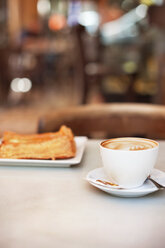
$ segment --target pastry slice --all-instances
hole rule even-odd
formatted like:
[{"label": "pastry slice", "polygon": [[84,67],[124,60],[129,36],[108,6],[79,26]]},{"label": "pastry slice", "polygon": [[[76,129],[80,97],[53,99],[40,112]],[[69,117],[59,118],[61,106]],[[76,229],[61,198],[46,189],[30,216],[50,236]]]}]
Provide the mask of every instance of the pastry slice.
[{"label": "pastry slice", "polygon": [[76,153],[76,147],[73,134],[70,128],[66,127],[67,126],[62,126],[58,132],[50,133],[37,134],[27,135],[23,135],[11,132],[5,132],[0,147],[0,158],[17,159],[53,159],[51,160],[60,159],[65,159],[74,157]]}]

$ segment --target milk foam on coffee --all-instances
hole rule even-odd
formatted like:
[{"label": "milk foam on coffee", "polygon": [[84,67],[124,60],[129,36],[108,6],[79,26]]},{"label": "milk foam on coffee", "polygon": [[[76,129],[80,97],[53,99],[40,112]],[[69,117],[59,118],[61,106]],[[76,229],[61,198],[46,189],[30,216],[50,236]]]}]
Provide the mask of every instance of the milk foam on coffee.
[{"label": "milk foam on coffee", "polygon": [[153,141],[145,139],[139,138],[116,138],[118,139],[113,139],[106,141],[102,143],[103,146],[110,149],[117,150],[133,151],[144,150],[151,149],[157,146],[157,143]]}]

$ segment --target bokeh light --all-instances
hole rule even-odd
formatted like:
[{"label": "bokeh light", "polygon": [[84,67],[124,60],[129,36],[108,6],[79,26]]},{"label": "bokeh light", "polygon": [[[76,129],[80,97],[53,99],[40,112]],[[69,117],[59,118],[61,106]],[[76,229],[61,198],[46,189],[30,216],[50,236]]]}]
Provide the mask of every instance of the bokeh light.
[{"label": "bokeh light", "polygon": [[30,79],[26,78],[17,78],[13,79],[10,86],[11,88],[14,92],[20,92],[25,93],[29,91],[30,91],[31,87],[32,87],[32,83]]},{"label": "bokeh light", "polygon": [[37,6],[37,10],[38,12],[41,16],[45,16],[49,14],[51,9],[51,5],[49,1],[50,0],[38,0]]},{"label": "bokeh light", "polygon": [[50,29],[50,30],[55,31],[56,31],[60,30],[66,26],[66,20],[65,16],[59,14],[55,14],[53,15],[49,18],[48,25]]}]

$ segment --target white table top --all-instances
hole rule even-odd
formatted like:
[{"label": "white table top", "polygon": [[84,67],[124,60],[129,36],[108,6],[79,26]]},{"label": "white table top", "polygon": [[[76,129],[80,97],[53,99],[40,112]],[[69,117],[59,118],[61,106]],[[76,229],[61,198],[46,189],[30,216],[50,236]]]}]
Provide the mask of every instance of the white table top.
[{"label": "white table top", "polygon": [[[165,248],[165,191],[160,191],[144,197],[138,198],[118,198],[105,193],[95,188],[84,180],[87,173],[91,170],[101,166],[99,151],[98,141],[90,140],[87,144],[84,156],[81,164],[70,168],[40,168],[0,167],[0,248],[55,248],[53,247],[61,248],[124,248],[156,248]],[[160,142],[160,152],[156,168],[165,171],[165,142]]]}]

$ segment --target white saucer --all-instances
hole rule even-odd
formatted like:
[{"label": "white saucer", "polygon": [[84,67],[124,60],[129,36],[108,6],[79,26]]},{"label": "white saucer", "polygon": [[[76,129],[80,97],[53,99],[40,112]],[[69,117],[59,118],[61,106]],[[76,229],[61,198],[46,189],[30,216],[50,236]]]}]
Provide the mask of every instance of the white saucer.
[{"label": "white saucer", "polygon": [[[114,195],[122,197],[139,197],[158,191],[158,189],[151,181],[147,180],[145,181],[143,185],[137,188],[129,189],[120,189],[120,186],[116,186],[104,185],[98,182],[97,181],[97,180],[108,181],[108,180],[104,172],[103,167],[99,168],[98,168],[91,171],[87,174],[86,179],[89,183],[97,188],[106,192],[112,195]],[[164,185],[165,187],[165,173],[157,169],[153,169],[152,173],[151,174],[151,178],[155,179],[158,182]]]}]

